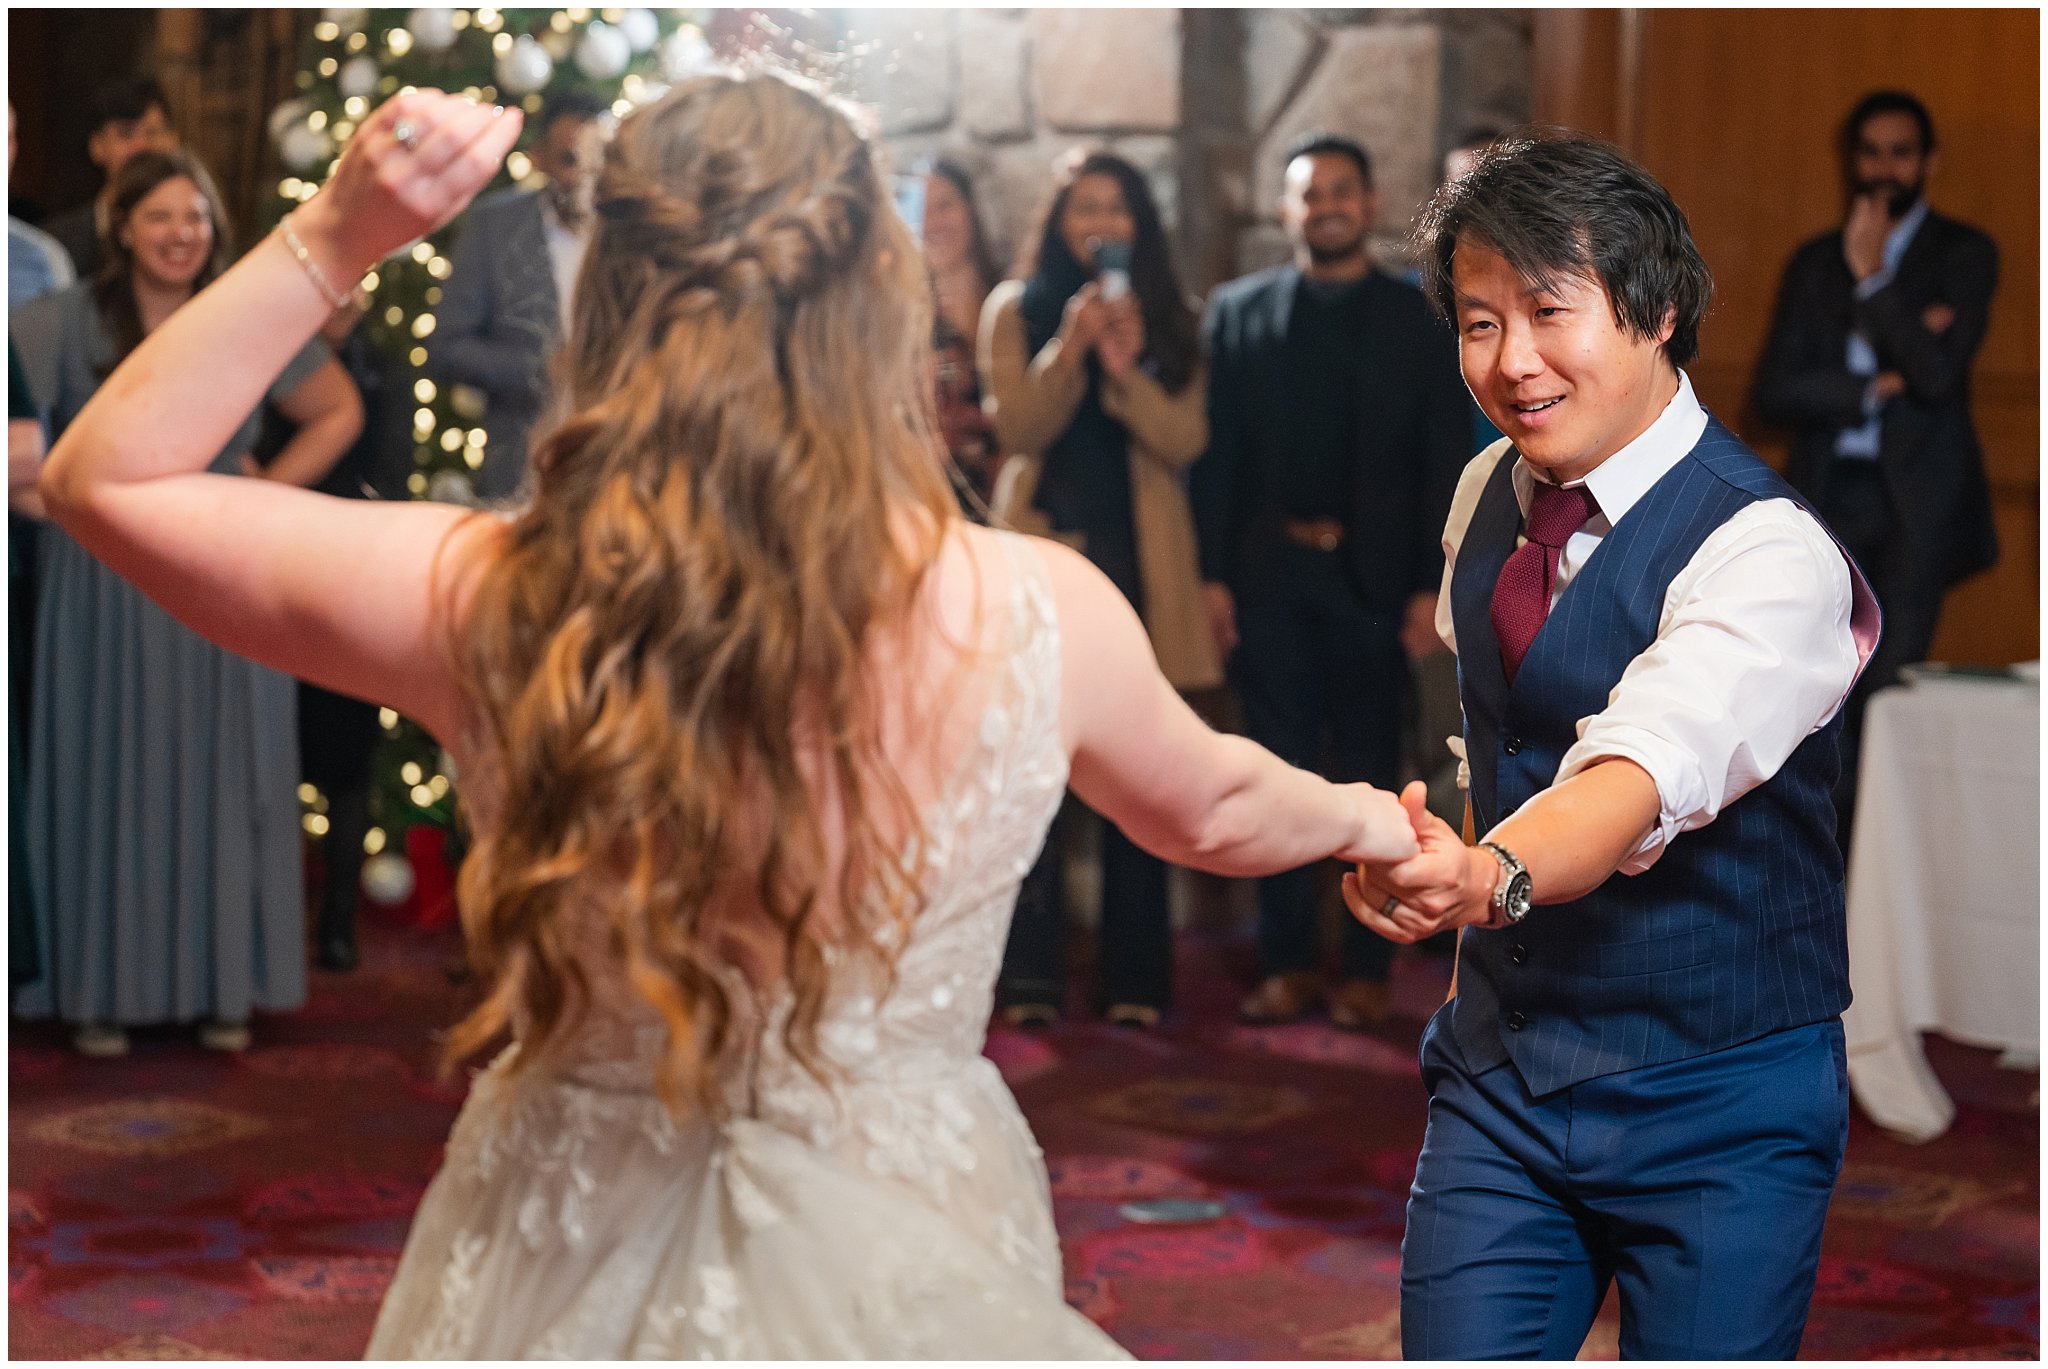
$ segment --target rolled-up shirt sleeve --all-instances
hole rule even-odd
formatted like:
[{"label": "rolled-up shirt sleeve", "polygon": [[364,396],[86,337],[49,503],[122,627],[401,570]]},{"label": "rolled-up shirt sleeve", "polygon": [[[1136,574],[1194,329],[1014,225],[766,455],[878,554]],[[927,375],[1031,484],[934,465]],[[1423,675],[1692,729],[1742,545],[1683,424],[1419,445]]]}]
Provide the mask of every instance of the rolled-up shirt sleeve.
[{"label": "rolled-up shirt sleeve", "polygon": [[1659,820],[1641,845],[1618,868],[1626,875],[1649,870],[1675,836],[1709,824],[1725,807],[1773,776],[1802,742],[1840,711],[1864,657],[1851,630],[1853,602],[1849,568],[1840,549],[1813,517],[1788,500],[1769,500],[1748,507],[1713,532],[1667,591],[1658,636],[1625,670],[1603,711],[1581,722],[1578,741],[1564,754],[1556,782],[1561,783],[1602,759],[1625,758],[1641,766],[1656,782]]}]

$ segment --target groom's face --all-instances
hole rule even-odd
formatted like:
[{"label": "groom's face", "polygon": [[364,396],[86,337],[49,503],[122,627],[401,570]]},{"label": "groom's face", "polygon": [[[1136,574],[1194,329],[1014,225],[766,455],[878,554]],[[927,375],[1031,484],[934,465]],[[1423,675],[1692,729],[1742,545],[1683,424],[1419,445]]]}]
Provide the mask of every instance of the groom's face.
[{"label": "groom's face", "polygon": [[1620,325],[1605,286],[1596,278],[1560,275],[1551,290],[1538,290],[1491,247],[1464,235],[1457,242],[1452,265],[1462,369],[1468,387],[1490,420],[1513,441],[1522,457],[1560,483],[1580,478],[1639,436],[1657,418],[1676,390],[1676,373],[1661,347],[1672,331],[1668,319],[1658,338],[1641,337]]}]

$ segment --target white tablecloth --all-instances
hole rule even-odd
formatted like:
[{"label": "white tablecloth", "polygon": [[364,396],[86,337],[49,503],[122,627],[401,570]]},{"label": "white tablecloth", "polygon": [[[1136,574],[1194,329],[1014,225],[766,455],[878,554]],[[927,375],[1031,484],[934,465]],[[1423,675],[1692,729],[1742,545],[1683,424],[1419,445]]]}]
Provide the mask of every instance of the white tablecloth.
[{"label": "white tablecloth", "polygon": [[2039,1051],[2039,688],[2027,684],[1947,677],[1883,691],[1872,698],[1867,714],[1847,891],[1852,1006],[1845,1018],[1852,1090],[1868,1116],[1910,1141],[1930,1141],[1951,1125],[1955,1108],[1926,1064],[1918,1036],[1923,1029],[1984,1047]]}]

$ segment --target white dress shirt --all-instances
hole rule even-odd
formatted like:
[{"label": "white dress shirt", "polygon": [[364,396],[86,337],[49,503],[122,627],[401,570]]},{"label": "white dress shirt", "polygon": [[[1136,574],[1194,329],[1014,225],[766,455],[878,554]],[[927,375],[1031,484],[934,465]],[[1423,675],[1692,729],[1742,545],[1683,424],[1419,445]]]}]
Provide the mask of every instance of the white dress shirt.
[{"label": "white dress shirt", "polygon": [[549,252],[551,269],[557,288],[557,298],[563,334],[567,333],[572,310],[574,286],[592,235],[588,227],[582,232],[572,232],[566,228],[547,195],[543,193],[540,198],[544,234]]},{"label": "white dress shirt", "polygon": [[[1706,825],[1726,806],[1773,776],[1797,746],[1838,712],[1875,642],[1876,602],[1820,522],[1788,499],[1771,499],[1746,505],[1711,534],[1668,587],[1655,641],[1628,665],[1601,712],[1579,721],[1577,742],[1566,752],[1554,783],[1565,781],[1601,759],[1633,760],[1653,778],[1659,797],[1659,820],[1646,839],[1618,868],[1625,875],[1649,869],[1675,835]],[[1651,427],[1582,479],[1600,509],[1563,547],[1551,604],[1628,510],[1698,443],[1708,419],[1682,371],[1677,392]],[[1499,443],[1469,462],[1456,491],[1444,534],[1445,574],[1435,622],[1441,637],[1456,651],[1449,589],[1459,546],[1498,458]],[[1511,474],[1517,499],[1526,516],[1536,475],[1519,457]],[[1462,738],[1451,738],[1451,750],[1464,760]],[[1461,763],[1460,784],[1469,786],[1469,770]]]}]

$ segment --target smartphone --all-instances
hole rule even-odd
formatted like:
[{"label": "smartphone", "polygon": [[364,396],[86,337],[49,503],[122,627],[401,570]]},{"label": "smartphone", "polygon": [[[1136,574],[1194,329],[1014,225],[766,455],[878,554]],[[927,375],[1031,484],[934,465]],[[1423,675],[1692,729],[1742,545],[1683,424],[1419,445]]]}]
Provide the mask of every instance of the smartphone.
[{"label": "smartphone", "polygon": [[1132,253],[1131,244],[1093,238],[1089,245],[1094,256],[1101,298],[1105,301],[1112,301],[1130,293],[1132,287],[1130,272]]},{"label": "smartphone", "polygon": [[896,210],[914,236],[921,244],[926,200],[926,178],[918,173],[898,173],[893,178],[892,197]]}]

